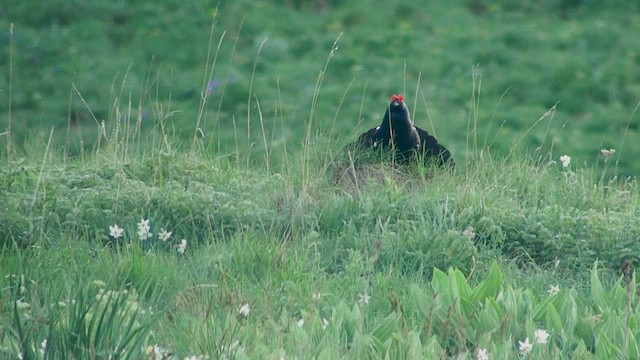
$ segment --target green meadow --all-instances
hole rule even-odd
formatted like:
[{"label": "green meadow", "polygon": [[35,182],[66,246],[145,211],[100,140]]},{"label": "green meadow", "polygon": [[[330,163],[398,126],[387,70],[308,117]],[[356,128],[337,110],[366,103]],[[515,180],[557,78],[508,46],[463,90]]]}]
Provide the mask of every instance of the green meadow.
[{"label": "green meadow", "polygon": [[[0,90],[0,359],[26,359],[634,359],[640,357],[640,303],[635,269],[640,265],[640,195],[638,187],[640,76],[640,5],[624,1],[452,1],[236,1],[232,2],[20,1],[0,1]],[[345,147],[361,133],[380,123],[391,94],[404,94],[416,124],[436,135],[452,152],[456,169],[362,161]]]}]

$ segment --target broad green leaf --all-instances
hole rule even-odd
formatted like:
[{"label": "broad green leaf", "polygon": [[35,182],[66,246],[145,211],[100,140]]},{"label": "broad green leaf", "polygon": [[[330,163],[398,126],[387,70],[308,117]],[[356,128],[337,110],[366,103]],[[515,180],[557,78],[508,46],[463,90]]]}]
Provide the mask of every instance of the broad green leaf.
[{"label": "broad green leaf", "polygon": [[502,318],[505,314],[505,313],[504,309],[500,306],[495,298],[490,297],[485,300],[485,305],[487,306],[491,306],[498,315],[498,317]]},{"label": "broad green leaf", "polygon": [[376,355],[377,358],[383,358],[382,354],[387,354],[391,343],[391,339],[389,339],[385,341],[381,341],[375,337],[371,336],[370,339],[371,348]]},{"label": "broad green leaf", "polygon": [[626,353],[627,359],[638,359],[639,355],[638,346],[636,339],[630,331],[629,332],[627,340],[627,349]]},{"label": "broad green leaf", "polygon": [[609,339],[604,331],[600,331],[597,338],[596,343],[595,354],[597,358],[602,359],[616,359],[621,358],[619,351],[616,351],[615,347]]},{"label": "broad green leaf", "polygon": [[471,289],[464,275],[460,270],[456,269],[449,269],[449,277],[451,289],[452,297],[459,299],[468,299],[471,293]]},{"label": "broad green leaf", "polygon": [[437,359],[446,358],[446,354],[441,346],[438,341],[437,336],[434,335],[428,339],[423,349],[423,358],[428,359]]},{"label": "broad green leaf", "polygon": [[624,332],[625,324],[623,315],[618,315],[617,311],[613,310],[608,310],[603,313],[604,324],[602,324],[601,331],[605,333],[607,337],[612,344],[618,344],[621,348],[624,341]]},{"label": "broad green leaf", "polygon": [[[373,341],[375,346],[378,353],[383,353],[386,351],[387,345],[391,340],[394,332],[397,328],[400,321],[400,315],[394,312],[385,318],[373,331],[371,335]],[[380,347],[384,344],[383,348]]]},{"label": "broad green leaf", "polygon": [[554,333],[559,335],[563,333],[562,321],[560,316],[555,308],[552,303],[548,303],[546,309],[546,314],[545,319],[547,328]]},{"label": "broad green leaf", "polygon": [[563,328],[567,337],[572,337],[575,330],[576,325],[578,316],[577,311],[577,305],[574,299],[571,295],[566,296],[560,309],[560,312],[563,323]]},{"label": "broad green leaf", "polygon": [[431,302],[432,296],[428,295],[419,285],[413,284],[410,291],[413,302],[417,310],[421,317],[426,318],[429,314],[429,310],[431,307]]},{"label": "broad green leaf", "polygon": [[337,352],[335,347],[331,346],[324,346],[320,349],[320,353],[315,357],[318,360],[331,360],[335,359],[339,357],[339,355]]},{"label": "broad green leaf", "polygon": [[407,335],[407,339],[405,343],[406,349],[406,354],[408,359],[416,359],[421,358],[422,350],[422,344],[420,338],[420,334],[415,331],[410,331]]},{"label": "broad green leaf", "polygon": [[563,289],[557,294],[553,296],[549,296],[544,298],[541,302],[536,305],[533,312],[533,318],[537,320],[544,319],[546,315],[546,311],[548,304],[552,304],[556,309],[561,307],[567,296],[570,296],[568,291]]},{"label": "broad green leaf", "polygon": [[463,313],[460,314],[464,316],[466,320],[473,320],[469,318],[473,313],[475,311],[476,307],[475,305],[465,298],[460,298],[458,304],[459,302],[459,307],[462,312]]},{"label": "broad green leaf", "polygon": [[536,301],[535,297],[530,290],[514,289],[516,290],[512,290],[513,294],[513,299],[515,303],[515,309],[516,311],[515,316],[518,321],[521,321],[530,318],[536,306]]},{"label": "broad green leaf", "polygon": [[594,304],[600,308],[600,311],[610,305],[610,301],[609,297],[607,293],[604,289],[598,275],[597,268],[598,264],[596,260],[592,269],[591,274],[591,297]]},{"label": "broad green leaf", "polygon": [[498,294],[502,286],[502,273],[500,268],[497,262],[493,261],[487,278],[474,288],[470,296],[472,303],[476,304],[481,303],[488,297],[496,297]]},{"label": "broad green leaf", "polygon": [[516,319],[518,312],[518,304],[516,299],[515,292],[509,285],[506,290],[502,294],[500,303],[503,305],[506,315],[511,319]]},{"label": "broad green leaf", "polygon": [[361,333],[360,331],[356,330],[354,333],[352,342],[350,345],[350,350],[354,358],[366,358],[365,354],[367,354],[367,350],[372,348],[370,336]]},{"label": "broad green leaf", "polygon": [[588,349],[584,342],[582,340],[578,342],[576,347],[570,355],[574,358],[577,359],[589,359],[593,358],[593,355]]},{"label": "broad green leaf", "polygon": [[594,344],[595,339],[594,336],[594,332],[595,328],[594,323],[595,322],[581,319],[576,323],[576,327],[574,332],[575,336],[579,337],[587,346],[592,347]]},{"label": "broad green leaf", "polygon": [[610,305],[617,309],[622,309],[626,307],[627,301],[628,296],[627,289],[621,285],[621,279],[619,279],[614,286],[611,295],[611,301]]},{"label": "broad green leaf", "polygon": [[486,299],[484,307],[479,311],[478,316],[478,321],[477,328],[478,333],[485,333],[499,330],[504,317],[498,311],[499,307],[492,298]]},{"label": "broad green leaf", "polygon": [[639,316],[640,314],[636,311],[632,313],[629,319],[628,327],[632,333],[637,334],[640,336],[640,334],[638,331],[639,327],[640,329]]},{"label": "broad green leaf", "polygon": [[448,296],[450,295],[448,278],[446,274],[440,270],[436,268],[434,268],[431,284],[434,291],[441,296]]}]

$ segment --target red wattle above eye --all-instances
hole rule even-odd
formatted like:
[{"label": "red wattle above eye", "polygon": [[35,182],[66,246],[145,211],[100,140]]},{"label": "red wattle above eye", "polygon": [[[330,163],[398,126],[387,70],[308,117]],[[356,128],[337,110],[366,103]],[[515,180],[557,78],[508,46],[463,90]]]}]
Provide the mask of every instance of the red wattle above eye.
[{"label": "red wattle above eye", "polygon": [[394,94],[393,96],[392,94],[391,101],[394,102],[397,100],[397,96]]},{"label": "red wattle above eye", "polygon": [[401,95],[399,95],[397,99],[399,102],[403,102],[403,96]]}]

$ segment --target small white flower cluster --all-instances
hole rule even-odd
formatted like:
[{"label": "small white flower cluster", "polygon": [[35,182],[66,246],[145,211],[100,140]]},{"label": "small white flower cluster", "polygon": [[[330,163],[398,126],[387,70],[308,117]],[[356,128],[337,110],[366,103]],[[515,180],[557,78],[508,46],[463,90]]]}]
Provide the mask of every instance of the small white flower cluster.
[{"label": "small white flower cluster", "polygon": [[153,345],[149,345],[146,350],[146,354],[149,358],[154,359],[165,359],[167,354],[167,351],[163,348],[157,344]]},{"label": "small white flower cluster", "polygon": [[152,233],[150,231],[149,219],[141,219],[141,221],[137,224],[138,230],[138,235],[141,241],[144,241],[152,237]]},{"label": "small white flower cluster", "polygon": [[617,151],[614,149],[601,149],[601,153],[605,158],[605,162],[609,160],[608,159]]},{"label": "small white flower cluster", "polygon": [[41,342],[39,352],[42,358],[43,356],[43,359],[46,351],[47,343],[48,342],[47,339],[45,339]]},{"label": "small white flower cluster", "polygon": [[359,294],[358,297],[358,303],[365,305],[369,303],[370,297],[371,299],[370,295],[365,292],[366,293]]},{"label": "small white flower cluster", "polygon": [[468,239],[468,240],[473,241],[476,235],[475,230],[472,226],[468,226],[462,233],[462,235]]},{"label": "small white flower cluster", "polygon": [[250,307],[248,303],[245,303],[238,308],[238,314],[243,318],[247,318],[249,315],[251,311]]},{"label": "small white flower cluster", "polygon": [[560,289],[558,285],[550,285],[550,287],[547,291],[551,297],[559,293]]},{"label": "small white flower cluster", "polygon": [[542,329],[537,329],[534,333],[535,343],[530,343],[528,337],[523,341],[519,341],[519,350],[521,355],[526,356],[530,353],[533,349],[534,344],[545,344],[548,342],[549,334],[546,330]]},{"label": "small white flower cluster", "polygon": [[490,359],[488,351],[485,349],[479,348],[476,353],[476,360],[488,360]]},{"label": "small white flower cluster", "polygon": [[180,243],[177,247],[177,252],[181,254],[184,254],[185,250],[186,252],[187,243],[186,239],[182,239]]},{"label": "small white flower cluster", "polygon": [[[142,218],[137,224],[137,234],[140,240],[144,241],[151,238],[153,235],[149,222],[149,219]],[[124,229],[120,227],[116,224],[109,226],[110,236],[115,239],[118,239],[124,235]],[[172,232],[162,228],[161,229],[157,236],[162,242],[166,242],[171,238]],[[183,238],[176,247],[176,251],[180,254],[184,254],[186,250],[187,246],[187,240]]]},{"label": "small white flower cluster", "polygon": [[172,233],[173,232],[170,232],[165,229],[161,229],[160,234],[159,232],[158,237],[161,241],[166,242],[170,237]]}]

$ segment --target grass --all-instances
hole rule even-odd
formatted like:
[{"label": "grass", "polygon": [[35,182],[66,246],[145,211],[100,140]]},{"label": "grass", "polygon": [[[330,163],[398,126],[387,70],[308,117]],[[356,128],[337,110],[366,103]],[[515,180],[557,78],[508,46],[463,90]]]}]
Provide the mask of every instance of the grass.
[{"label": "grass", "polygon": [[[156,142],[155,151],[125,143],[117,130],[106,127],[106,145],[79,159],[67,160],[62,149],[36,148],[13,159],[2,171],[2,299],[1,350],[5,356],[38,355],[43,339],[48,339],[43,356],[65,358],[115,356],[135,358],[170,352],[178,358],[205,354],[213,358],[300,357],[353,358],[390,356],[394,358],[443,357],[486,349],[497,357],[509,358],[518,352],[518,343],[541,327],[551,333],[549,345],[535,347],[534,358],[595,355],[606,349],[624,350],[622,331],[609,340],[611,346],[600,345],[606,321],[624,321],[624,313],[636,317],[635,290],[627,295],[626,288],[635,287],[635,281],[613,284],[621,274],[637,267],[638,193],[636,181],[611,180],[601,184],[598,170],[534,161],[522,155],[496,159],[486,152],[455,172],[419,167],[398,168],[364,163],[356,170],[363,178],[355,189],[353,183],[338,180],[344,157],[330,157],[325,147],[310,145],[306,151],[289,153],[287,166],[269,168],[236,161],[249,153],[221,156],[196,148],[170,151],[173,141]],[[619,287],[620,299],[599,300],[593,293],[592,269],[597,259],[604,289]],[[150,219],[151,238],[140,242],[135,230],[140,219]],[[451,318],[452,305],[457,309],[465,292],[474,311],[466,310]],[[116,223],[125,230],[122,237],[114,240],[108,228]],[[563,290],[550,303],[547,291],[552,284]],[[574,321],[590,335],[567,330]],[[489,318],[503,329],[478,326]],[[158,238],[161,228],[172,232],[167,242]],[[496,312],[488,312],[486,298],[494,299]],[[184,254],[176,251],[181,239],[187,240]],[[603,316],[603,323],[587,323],[592,316]],[[245,303],[251,310],[247,317],[238,312]],[[510,316],[510,306],[526,306]],[[562,320],[544,314],[555,310]],[[446,272],[451,266],[462,272]]]},{"label": "grass", "polygon": [[[265,70],[277,68],[277,54],[262,36],[255,37],[256,56],[246,56],[247,35],[258,31],[249,10],[231,49],[224,48],[233,34],[211,28],[206,67],[200,77],[200,102],[184,112],[176,111],[179,96],[162,92],[163,78],[152,69],[134,92],[130,87],[138,72],[131,66],[110,85],[110,104],[97,104],[74,83],[70,93],[89,114],[91,126],[75,124],[71,108],[66,133],[55,126],[42,135],[21,138],[16,129],[21,107],[11,108],[0,172],[0,356],[4,358],[372,358],[481,358],[485,349],[494,359],[637,358],[639,354],[637,280],[640,195],[635,178],[620,175],[613,156],[585,165],[577,155],[566,166],[556,162],[563,146],[554,138],[560,110],[552,104],[521,127],[495,126],[503,107],[513,107],[504,88],[497,96],[477,69],[465,92],[468,114],[450,129],[435,127],[460,166],[454,171],[415,165],[403,167],[366,161],[344,150],[356,119],[371,117],[368,105],[391,81],[381,75],[381,84],[338,81],[344,64],[340,49],[351,43],[354,58],[360,50],[348,33],[319,41],[326,54],[312,79],[284,77],[267,96]],[[424,112],[438,122],[444,108],[423,93],[421,73],[405,60],[403,83],[417,77],[414,114]],[[249,93],[240,92],[233,82],[225,82],[217,94],[207,92],[224,63],[250,68]],[[341,22],[358,22],[363,1],[353,9],[337,7]],[[291,16],[285,25],[295,31],[302,20],[286,7],[278,16]],[[523,34],[504,29],[491,36],[506,36],[516,46]],[[11,82],[9,104],[21,102],[16,85]],[[138,228],[148,219],[150,237],[141,241]],[[223,7],[220,22],[233,21],[233,8]],[[451,12],[466,19],[471,13],[457,5]],[[329,26],[321,15],[306,26]],[[520,351],[526,339],[534,344],[528,356]],[[192,110],[194,122],[173,121]],[[308,94],[308,102],[292,96],[292,90]],[[460,97],[462,85],[443,91]],[[88,145],[73,148],[71,138],[76,137]],[[380,47],[386,41],[372,35],[369,41]],[[550,335],[547,343],[538,338],[542,329]],[[530,114],[523,106],[508,110]],[[115,225],[122,229],[122,236],[114,236]],[[290,46],[276,37],[276,46]],[[499,17],[501,12],[489,9],[491,16]],[[108,108],[104,116],[93,109]],[[175,91],[184,91],[178,79]]]},{"label": "grass", "polygon": [[[474,65],[482,79],[482,101],[477,103],[477,140],[487,139],[495,153],[507,154],[517,141],[530,154],[538,148],[556,158],[567,153],[578,163],[593,166],[600,162],[599,150],[618,147],[612,162],[619,175],[637,175],[640,147],[631,140],[638,136],[638,67],[640,59],[634,34],[639,31],[638,4],[615,0],[600,5],[590,1],[501,2],[465,1],[415,3],[386,1],[383,12],[370,0],[341,3],[328,2],[326,10],[280,1],[213,3],[201,0],[185,4],[172,0],[155,4],[96,1],[90,3],[55,1],[46,6],[32,6],[29,1],[5,7],[11,9],[0,16],[0,33],[4,46],[0,57],[6,62],[13,48],[13,78],[0,83],[6,100],[11,82],[12,102],[0,101],[3,114],[12,105],[12,140],[23,148],[33,135],[46,137],[55,125],[54,144],[68,144],[72,156],[95,146],[94,124],[119,120],[138,123],[145,131],[157,124],[154,120],[162,117],[165,129],[177,143],[191,144],[196,127],[214,150],[224,153],[250,147],[259,160],[265,153],[264,137],[268,141],[270,161],[279,160],[288,148],[301,148],[310,109],[316,114],[310,130],[341,141],[379,122],[381,108],[392,93],[403,93],[410,102],[417,123],[438,135],[457,157],[467,158],[467,118]],[[342,34],[324,77],[322,93],[316,93],[316,79],[338,35]],[[525,132],[552,107],[556,111],[534,131]],[[132,103],[131,119],[125,118]],[[121,99],[114,108],[113,98]]]}]

